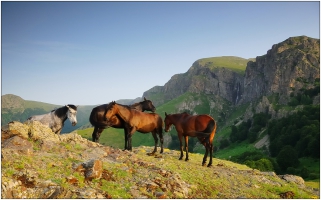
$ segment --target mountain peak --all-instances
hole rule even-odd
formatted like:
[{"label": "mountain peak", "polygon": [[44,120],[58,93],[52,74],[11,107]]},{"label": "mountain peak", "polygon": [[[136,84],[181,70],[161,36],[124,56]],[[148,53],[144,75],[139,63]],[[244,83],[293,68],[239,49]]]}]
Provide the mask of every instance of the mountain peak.
[{"label": "mountain peak", "polygon": [[5,94],[7,95],[3,95],[1,96],[2,106],[2,110],[3,108],[12,109],[19,109],[23,108],[23,104],[24,100],[20,97],[12,94]]}]

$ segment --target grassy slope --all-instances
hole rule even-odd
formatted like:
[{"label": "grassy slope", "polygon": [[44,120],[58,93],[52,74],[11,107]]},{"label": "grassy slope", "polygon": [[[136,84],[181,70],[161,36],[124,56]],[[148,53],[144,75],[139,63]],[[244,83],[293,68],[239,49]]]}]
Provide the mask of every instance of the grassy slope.
[{"label": "grassy slope", "polygon": [[[164,120],[165,112],[169,114],[173,113],[177,113],[178,107],[182,102],[186,102],[195,100],[200,100],[202,103],[196,106],[195,111],[199,113],[209,114],[211,112],[217,114],[209,109],[208,97],[203,94],[199,94],[185,93],[179,97],[172,100],[162,105],[157,108],[157,112]],[[242,120],[242,116],[246,109],[248,105],[243,105],[233,110],[231,115],[226,119],[227,123],[226,125],[220,128],[216,134],[214,141],[214,146],[219,146],[219,141],[224,138],[228,138],[231,132],[230,124],[231,125],[238,122]],[[235,156],[247,151],[253,151],[257,150],[254,146],[255,142],[251,143],[244,141],[244,142],[233,144],[227,148],[214,152],[214,156],[217,158],[224,159],[228,160],[231,156]],[[105,130],[102,134],[100,142],[104,144],[110,146],[116,147],[122,149],[124,148],[124,140],[123,129],[118,129],[110,128]],[[148,146],[153,146],[154,142],[153,138],[151,134],[143,134],[136,132],[133,137],[133,147],[137,147],[141,145]],[[320,169],[319,166],[319,161],[304,158],[299,160],[302,162],[300,168],[306,167],[312,172],[319,174]],[[91,139],[92,128],[84,130],[78,131],[78,133],[87,138]],[[177,137],[174,127],[170,132],[173,137]],[[205,149],[201,148],[194,151],[203,154]],[[311,182],[312,186],[316,182]],[[265,136],[262,133],[261,137]],[[178,150],[178,143],[176,148]],[[314,180],[318,182],[320,180]]]},{"label": "grassy slope", "polygon": [[208,67],[213,70],[214,68],[221,67],[225,67],[239,73],[244,74],[246,67],[247,63],[251,60],[255,60],[253,59],[246,59],[238,57],[230,56],[221,56],[223,57],[218,57],[204,58],[197,61],[203,66],[205,65]]},{"label": "grassy slope", "polygon": [[57,105],[51,104],[40,102],[34,101],[24,100],[23,104],[25,109],[29,108],[33,109],[34,108],[41,108],[45,110],[46,111],[50,112],[52,109],[62,107],[62,105]]},{"label": "grassy slope", "polygon": [[[48,152],[42,150],[37,142],[30,141],[34,146],[34,152],[32,157],[24,154],[13,154],[11,159],[7,159],[1,163],[2,169],[2,180],[12,179],[16,173],[25,168],[31,171],[35,171],[39,180],[50,180],[68,190],[72,191],[91,188],[106,192],[113,198],[133,198],[130,194],[129,190],[134,187],[138,188],[140,194],[151,198],[155,198],[154,193],[146,189],[142,184],[155,180],[159,180],[162,184],[171,183],[171,177],[163,177],[159,173],[163,171],[178,174],[179,179],[183,180],[191,186],[189,191],[188,198],[280,198],[279,194],[284,192],[291,191],[295,194],[294,198],[317,198],[317,196],[293,183],[286,183],[276,176],[263,175],[257,170],[253,170],[244,165],[213,158],[213,166],[210,168],[200,166],[203,155],[190,153],[190,160],[187,162],[177,160],[179,152],[166,149],[162,155],[152,156],[145,155],[153,149],[151,148],[141,147],[133,149],[134,154],[129,156],[126,152],[121,151],[122,155],[118,155],[111,152],[107,155],[107,161],[103,159],[103,168],[113,175],[114,181],[102,179],[93,180],[89,183],[84,182],[84,177],[80,174],[71,168],[72,164],[83,162],[81,155],[85,152],[93,151],[78,144],[74,145],[67,143],[57,144],[56,148],[52,149]],[[168,198],[179,198],[176,193],[168,190],[164,192]],[[78,184],[71,184],[66,181],[66,177],[74,177],[78,182]],[[132,162],[136,157],[139,158],[140,162]],[[115,161],[110,162],[114,155],[117,155]],[[157,185],[156,191],[162,191]]]}]

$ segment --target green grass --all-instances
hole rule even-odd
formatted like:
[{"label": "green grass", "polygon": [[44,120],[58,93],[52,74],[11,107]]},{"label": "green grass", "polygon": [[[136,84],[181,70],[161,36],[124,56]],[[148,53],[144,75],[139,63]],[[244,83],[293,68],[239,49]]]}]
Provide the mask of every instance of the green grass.
[{"label": "green grass", "polygon": [[[101,144],[114,147],[115,148],[124,148],[124,130],[122,129],[111,128],[107,128],[102,132],[100,136],[100,140],[99,140]],[[87,139],[91,141],[92,141],[92,137],[93,129],[95,128],[87,128],[89,129],[77,130],[77,132],[78,134]]]},{"label": "green grass", "polygon": [[[311,198],[315,196],[294,184],[290,183],[286,183],[277,177],[264,176],[257,170],[253,170],[245,165],[239,164],[224,160],[213,158],[213,166],[209,168],[201,166],[203,155],[196,153],[189,153],[190,160],[187,162],[183,160],[178,160],[179,152],[170,150],[165,148],[163,154],[156,154],[161,157],[148,156],[146,153],[151,151],[152,147],[144,147],[134,148],[131,156],[128,154],[123,154],[117,162],[103,161],[103,169],[108,171],[112,175],[112,180],[102,179],[96,179],[86,184],[83,174],[72,169],[72,163],[79,163],[84,161],[71,160],[68,156],[61,156],[61,151],[74,156],[80,155],[83,150],[80,146],[70,149],[69,143],[59,143],[58,151],[49,153],[37,154],[42,152],[39,150],[32,156],[12,154],[12,158],[1,163],[2,171],[2,177],[4,180],[14,178],[14,174],[21,170],[20,165],[24,164],[24,169],[32,168],[37,174],[37,178],[44,180],[51,180],[67,190],[84,189],[91,188],[103,191],[113,198],[129,199],[132,198],[130,191],[133,187],[137,188],[140,195],[150,198],[155,198],[154,191],[149,191],[143,184],[158,178],[162,184],[166,184],[175,185],[177,179],[182,180],[190,186],[187,198],[280,198],[279,194],[288,191],[293,191],[296,198]],[[164,192],[168,198],[181,198],[175,195],[172,190]],[[77,185],[73,185],[68,182],[66,177],[74,177],[77,181]],[[150,164],[147,166],[138,164],[131,159],[137,159]],[[159,174],[160,170],[163,170],[171,175],[164,177]],[[309,182],[308,186],[316,188],[316,182]],[[161,191],[160,187],[155,191]],[[275,185],[272,183],[280,183]]]},{"label": "green grass", "polygon": [[230,56],[224,56],[220,57],[217,57],[205,58],[198,60],[198,61],[200,65],[209,67],[212,70],[219,67],[225,67],[234,71],[241,74],[244,74],[247,64],[250,60],[255,60],[253,59],[246,59],[238,57]]},{"label": "green grass", "polygon": [[[101,144],[108,146],[110,146],[115,148],[124,149],[125,141],[124,133],[124,129],[109,128],[107,129],[106,129],[101,133],[100,140],[99,140]],[[151,133],[144,134],[139,132],[135,132],[132,137],[132,146],[135,147],[142,145],[147,146],[154,146],[154,141],[153,137]],[[87,139],[91,141],[92,141],[92,138],[93,128],[87,128],[89,129],[77,130],[78,134]]]},{"label": "green grass", "polygon": [[178,112],[178,105],[190,98],[192,97],[192,93],[188,92],[186,92],[186,93],[158,107],[157,108],[156,113],[158,113],[164,120],[165,114],[166,111],[167,113],[168,114],[173,114]]},{"label": "green grass", "polygon": [[62,107],[62,105],[57,105],[40,102],[34,101],[25,100],[23,103],[25,109],[28,108],[37,108],[44,109],[44,110],[49,112],[50,111],[55,108]]},{"label": "green grass", "polygon": [[[316,159],[308,157],[304,157],[299,159],[300,163],[299,167],[297,168],[300,169],[307,168],[309,172],[315,174],[315,176],[320,177],[320,159]],[[318,181],[319,183],[319,179],[315,179],[313,180],[310,181]],[[305,178],[308,180],[312,179],[309,177],[310,178]]]},{"label": "green grass", "polygon": [[311,181],[305,181],[305,185],[310,187],[313,188],[320,190],[320,181],[318,178],[317,180]]},{"label": "green grass", "polygon": [[223,149],[218,151],[214,154],[216,158],[225,159],[229,159],[229,158],[234,156],[239,155],[247,151],[254,151],[258,150],[252,145],[254,144],[250,144],[246,141],[244,141],[240,143],[234,143],[229,146],[229,148]]}]

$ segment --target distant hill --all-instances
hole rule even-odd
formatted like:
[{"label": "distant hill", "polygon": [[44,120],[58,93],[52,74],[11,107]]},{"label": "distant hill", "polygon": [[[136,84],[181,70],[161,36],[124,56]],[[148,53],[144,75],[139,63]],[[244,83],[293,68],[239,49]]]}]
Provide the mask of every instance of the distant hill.
[{"label": "distant hill", "polygon": [[[38,115],[48,113],[52,110],[56,108],[62,107],[64,105],[55,105],[41,102],[25,100],[18,96],[12,94],[2,95],[1,100],[2,100],[1,115],[1,127],[11,121],[18,121],[23,122],[27,120],[27,118],[33,115]],[[82,126],[87,123],[88,123],[89,119],[89,115],[91,111],[94,106],[79,106],[77,114],[77,125],[73,127],[68,119],[66,121],[62,133],[67,133],[72,131]]]},{"label": "distant hill", "polygon": [[244,59],[239,57],[227,56],[223,56],[221,57],[203,58],[194,62],[187,72],[180,74],[173,75],[169,81],[163,86],[156,86],[145,92],[144,92],[143,96],[145,96],[152,100],[156,106],[161,105],[173,99],[178,97],[186,92],[212,94],[210,95],[220,96],[230,101],[236,98],[235,95],[237,88],[243,78],[245,71],[248,62],[254,59]]},{"label": "distant hill", "polygon": [[[11,94],[1,95],[2,106],[1,107],[1,127],[11,121],[18,121],[23,122],[27,120],[30,116],[34,115],[38,115],[47,113],[56,108],[62,107],[64,105],[57,105],[40,102],[35,101],[25,100],[20,97],[16,95]],[[89,116],[93,108],[98,105],[86,105],[84,106],[79,106],[77,109],[77,125],[73,127],[69,121],[70,120],[66,120],[62,133],[68,133],[79,128],[88,128],[92,126],[89,122]],[[116,102],[121,104],[128,105],[138,102],[143,99],[139,97],[135,99],[127,99],[117,100]]]}]

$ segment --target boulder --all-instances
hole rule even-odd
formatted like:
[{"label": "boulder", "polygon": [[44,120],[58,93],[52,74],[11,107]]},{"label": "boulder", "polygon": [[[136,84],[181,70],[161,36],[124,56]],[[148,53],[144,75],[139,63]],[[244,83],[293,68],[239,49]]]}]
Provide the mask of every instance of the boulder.
[{"label": "boulder", "polygon": [[6,125],[1,127],[2,135],[2,142],[5,139],[7,139],[16,135],[18,135],[23,138],[28,139],[29,137],[29,129],[28,125],[22,124],[21,122],[15,121],[11,121],[13,122],[10,122]]},{"label": "boulder", "polygon": [[84,173],[85,179],[86,181],[90,181],[94,179],[98,179],[101,178],[103,172],[103,168],[102,161],[100,160],[96,160],[92,159],[92,160],[87,161],[80,164],[79,165],[75,165],[73,166],[74,170],[79,172]]},{"label": "boulder", "polygon": [[280,178],[290,183],[293,182],[291,183],[295,183],[300,186],[303,187],[305,186],[305,182],[303,178],[299,176],[287,174],[283,175],[279,175],[279,179]]},{"label": "boulder", "polygon": [[29,155],[33,154],[33,145],[27,140],[19,136],[15,136],[6,140],[1,144],[2,150],[2,155],[3,157],[8,154],[9,157],[12,152],[22,154]]}]

